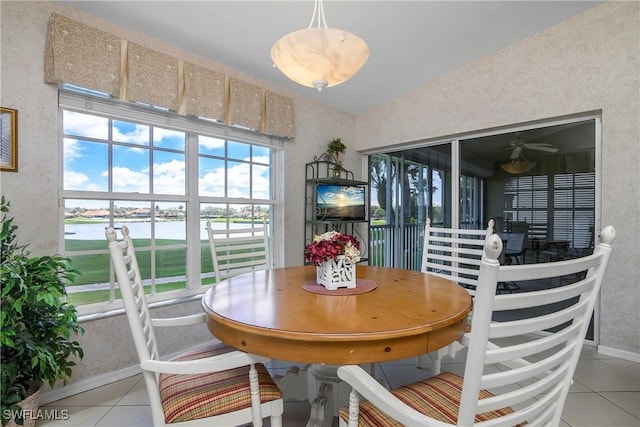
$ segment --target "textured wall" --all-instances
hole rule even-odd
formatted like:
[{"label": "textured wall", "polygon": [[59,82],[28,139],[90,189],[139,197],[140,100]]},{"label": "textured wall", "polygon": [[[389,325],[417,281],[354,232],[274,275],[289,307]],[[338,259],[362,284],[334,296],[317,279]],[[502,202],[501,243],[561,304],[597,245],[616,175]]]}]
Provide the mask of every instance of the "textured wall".
[{"label": "textured wall", "polygon": [[596,7],[514,45],[482,59],[368,112],[356,117],[357,150],[374,149],[387,145],[420,140],[471,131],[592,111],[602,111],[602,225],[613,224],[618,232],[601,299],[601,345],[640,356],[640,257],[638,242],[640,237],[640,80],[640,2],[610,2]]},{"label": "textured wall", "polygon": [[[300,265],[303,261],[303,245],[304,163],[324,151],[329,140],[340,135],[347,144],[354,139],[355,122],[353,117],[301,98],[260,80],[212,62],[74,10],[58,2],[1,1],[0,5],[1,33],[1,106],[18,109],[19,125],[19,173],[1,172],[0,177],[1,192],[11,201],[11,212],[19,229],[19,240],[23,243],[30,242],[29,247],[34,254],[58,253],[62,245],[59,200],[61,182],[57,87],[43,83],[45,35],[49,18],[53,11],[75,20],[168,54],[223,73],[292,98],[295,112],[296,140],[285,143],[284,166],[281,170],[285,203],[279,207],[285,220],[283,225],[286,244],[282,251],[285,265]],[[93,376],[134,365],[137,359],[125,317],[122,315],[83,324],[87,331],[82,340],[86,355],[73,372],[72,384],[89,379]],[[204,334],[172,334],[161,349],[168,354],[181,346],[187,346],[201,342]],[[198,302],[166,307],[158,310],[158,316],[170,316],[201,311]],[[359,155],[350,148],[344,165],[349,168],[359,164]],[[209,332],[203,329],[205,338]],[[310,97],[316,93],[310,90]]]}]

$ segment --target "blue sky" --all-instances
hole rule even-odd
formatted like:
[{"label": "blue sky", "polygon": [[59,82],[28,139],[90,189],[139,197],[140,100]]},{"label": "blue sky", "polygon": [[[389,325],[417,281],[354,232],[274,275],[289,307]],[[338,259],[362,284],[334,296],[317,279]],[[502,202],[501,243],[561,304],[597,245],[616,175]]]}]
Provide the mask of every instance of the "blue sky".
[{"label": "blue sky", "polygon": [[[113,156],[113,172],[114,192],[149,194],[150,190],[149,149],[152,131],[154,147],[178,151],[153,150],[153,186],[156,194],[185,195],[185,133],[172,130],[115,120],[113,124],[113,141],[124,143],[128,145],[114,145]],[[200,156],[198,177],[199,193],[204,196],[221,197],[225,197],[240,198],[269,199],[270,172],[269,148],[254,146],[239,142],[227,141],[228,160],[225,167],[225,160]],[[64,138],[64,190],[71,190],[108,192],[108,145],[94,140],[109,140],[109,120],[103,117],[68,111],[64,111],[64,134],[74,136]],[[225,156],[225,139],[199,136],[199,152],[204,155],[221,157]],[[68,201],[65,207],[107,208],[106,203],[98,201]],[[434,196],[434,205],[441,205],[441,191],[435,191]],[[376,191],[372,187],[371,202],[377,207]],[[441,183],[437,174],[433,177],[435,186],[440,189]],[[161,208],[176,207],[174,203],[161,203]],[[351,204],[360,204],[363,200],[351,200]],[[253,168],[248,164],[253,159]],[[328,194],[328,198],[338,196]]]},{"label": "blue sky", "polygon": [[[113,156],[113,175],[114,191],[120,192],[149,194],[150,190],[149,176],[153,176],[154,193],[159,194],[185,195],[185,133],[178,131],[114,120],[112,141],[127,143],[127,145],[114,145]],[[109,136],[109,122],[106,118],[80,113],[64,111],[64,133],[73,137],[64,138],[64,190],[98,191],[106,192],[108,188],[108,157],[107,144],[93,141],[88,139],[107,140]],[[252,154],[250,144],[229,141],[227,149],[230,159],[225,167],[224,161],[217,159],[201,158],[199,172],[199,192],[203,195],[224,197],[226,187],[228,197],[257,198],[268,199],[270,182],[269,149],[255,146]],[[225,156],[225,140],[200,136],[199,149],[201,154]],[[153,174],[149,170],[150,141],[152,131],[155,148],[176,150],[180,152],[157,150],[153,152]],[[253,168],[248,164],[253,159]]]},{"label": "blue sky", "polygon": [[318,201],[327,204],[342,206],[350,206],[365,204],[363,187],[333,186],[321,185],[317,187],[318,195]]}]

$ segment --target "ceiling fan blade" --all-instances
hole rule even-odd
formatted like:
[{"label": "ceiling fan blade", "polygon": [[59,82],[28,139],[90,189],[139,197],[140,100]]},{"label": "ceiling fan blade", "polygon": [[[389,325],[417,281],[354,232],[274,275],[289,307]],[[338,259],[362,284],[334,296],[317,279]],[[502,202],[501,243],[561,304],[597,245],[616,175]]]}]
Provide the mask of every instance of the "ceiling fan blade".
[{"label": "ceiling fan blade", "polygon": [[547,152],[551,152],[553,153],[558,151],[558,149],[554,147],[549,146],[537,145],[528,145],[526,148],[533,150],[543,151]]}]

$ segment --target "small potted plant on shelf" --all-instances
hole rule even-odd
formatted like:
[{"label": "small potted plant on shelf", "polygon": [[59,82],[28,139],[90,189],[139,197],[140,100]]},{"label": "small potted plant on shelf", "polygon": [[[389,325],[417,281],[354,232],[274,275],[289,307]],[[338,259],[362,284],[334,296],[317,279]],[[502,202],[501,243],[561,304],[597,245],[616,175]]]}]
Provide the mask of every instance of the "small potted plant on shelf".
[{"label": "small potted plant on shelf", "polygon": [[332,156],[335,161],[335,165],[333,169],[334,176],[339,177],[341,172],[344,170],[341,163],[339,159],[339,155],[345,153],[346,149],[346,145],[341,141],[341,138],[335,138],[328,142],[327,153]]},{"label": "small potted plant on shelf", "polygon": [[82,358],[83,352],[79,343],[72,336],[84,333],[78,322],[76,308],[62,300],[66,293],[66,284],[72,281],[77,272],[72,266],[69,259],[61,256],[31,256],[25,247],[17,244],[16,237],[17,226],[13,224],[13,218],[8,217],[9,204],[2,195],[1,203],[2,227],[1,233],[0,274],[1,291],[0,346],[2,357],[0,362],[1,388],[1,425],[35,425],[41,390],[45,383],[52,387],[59,379],[66,383],[75,364],[74,356]]}]

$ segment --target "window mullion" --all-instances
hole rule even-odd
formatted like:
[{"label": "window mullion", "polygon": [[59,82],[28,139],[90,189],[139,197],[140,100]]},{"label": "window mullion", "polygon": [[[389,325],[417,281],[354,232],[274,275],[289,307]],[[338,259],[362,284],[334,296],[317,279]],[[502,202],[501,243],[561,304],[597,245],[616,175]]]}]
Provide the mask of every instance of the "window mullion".
[{"label": "window mullion", "polygon": [[187,245],[186,256],[186,285],[187,289],[196,289],[200,288],[201,266],[201,252],[202,248],[201,239],[200,200],[199,196],[198,137],[195,133],[187,133],[186,138],[186,162],[185,166],[186,180],[187,208],[187,226],[186,233],[187,241],[192,243]]}]

